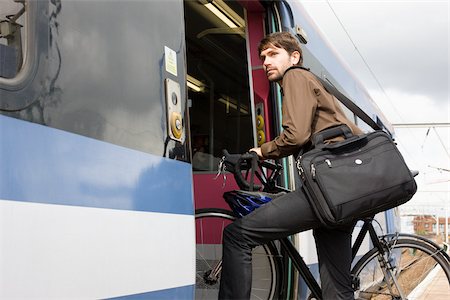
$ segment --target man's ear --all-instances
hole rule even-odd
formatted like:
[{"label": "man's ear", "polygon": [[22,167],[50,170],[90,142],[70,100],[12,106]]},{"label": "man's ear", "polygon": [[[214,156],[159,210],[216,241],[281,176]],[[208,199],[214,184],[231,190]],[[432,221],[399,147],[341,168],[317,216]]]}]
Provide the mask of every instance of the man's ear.
[{"label": "man's ear", "polygon": [[290,60],[292,64],[293,65],[297,65],[300,59],[300,53],[297,51],[293,51],[295,52],[292,52],[290,56]]}]

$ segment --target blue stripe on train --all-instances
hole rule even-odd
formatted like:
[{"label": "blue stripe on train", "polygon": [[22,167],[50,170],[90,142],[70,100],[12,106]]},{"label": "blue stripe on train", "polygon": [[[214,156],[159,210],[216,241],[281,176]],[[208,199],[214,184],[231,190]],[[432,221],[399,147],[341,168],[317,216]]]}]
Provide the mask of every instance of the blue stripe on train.
[{"label": "blue stripe on train", "polygon": [[0,199],[31,202],[105,208],[193,215],[192,169],[190,164],[140,152],[82,136],[44,126],[7,117],[0,115]]},{"label": "blue stripe on train", "polygon": [[194,285],[185,286],[176,288],[162,290],[138,294],[112,298],[110,299],[131,300],[144,300],[148,299],[163,300],[168,299],[166,300],[181,299],[192,299],[194,296]]}]

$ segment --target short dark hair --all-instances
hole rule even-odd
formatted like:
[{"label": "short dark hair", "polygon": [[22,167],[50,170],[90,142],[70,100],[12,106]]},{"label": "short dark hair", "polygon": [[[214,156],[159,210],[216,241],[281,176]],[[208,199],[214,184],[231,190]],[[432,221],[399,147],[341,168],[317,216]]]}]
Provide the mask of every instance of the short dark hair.
[{"label": "short dark hair", "polygon": [[286,50],[290,54],[297,50],[300,54],[300,58],[297,65],[302,67],[303,63],[303,56],[299,41],[292,34],[288,32],[275,32],[264,37],[261,41],[259,45],[258,50],[259,55],[261,55],[261,52],[268,48],[272,45],[278,48],[282,48]]}]

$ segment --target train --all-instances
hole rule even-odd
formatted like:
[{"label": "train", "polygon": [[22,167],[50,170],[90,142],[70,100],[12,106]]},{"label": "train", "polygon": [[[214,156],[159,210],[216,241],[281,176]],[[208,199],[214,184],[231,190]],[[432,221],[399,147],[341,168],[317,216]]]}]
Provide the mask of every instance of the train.
[{"label": "train", "polygon": [[[195,209],[226,206],[221,196],[224,191],[236,188],[235,183],[215,180],[222,149],[239,154],[276,136],[281,130],[281,95],[277,86],[267,81],[257,51],[259,41],[268,33],[288,30],[302,42],[305,66],[337,87],[390,133],[393,129],[364,87],[335,51],[298,1],[218,0],[149,0],[131,1],[4,0],[0,4],[0,298],[93,298],[190,299],[195,298],[196,241]],[[298,246],[312,268],[317,264],[312,237],[309,232],[298,235]],[[398,220],[395,210],[380,215],[380,225],[388,232],[397,230]],[[293,164],[284,159],[284,176],[280,184],[290,188],[295,186]],[[365,130],[371,129],[347,109],[348,117]]]}]

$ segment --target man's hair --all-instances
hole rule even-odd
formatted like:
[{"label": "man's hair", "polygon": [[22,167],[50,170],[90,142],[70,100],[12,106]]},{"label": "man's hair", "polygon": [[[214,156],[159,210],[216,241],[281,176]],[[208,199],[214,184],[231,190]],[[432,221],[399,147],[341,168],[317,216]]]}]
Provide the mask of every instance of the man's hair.
[{"label": "man's hair", "polygon": [[294,51],[298,51],[300,53],[300,57],[299,61],[297,65],[302,67],[303,63],[303,56],[299,41],[291,34],[288,32],[276,32],[266,36],[266,37],[262,39],[259,45],[258,50],[259,55],[261,55],[261,52],[270,47],[270,46],[274,46],[278,48],[282,48],[287,51],[290,56]]}]

